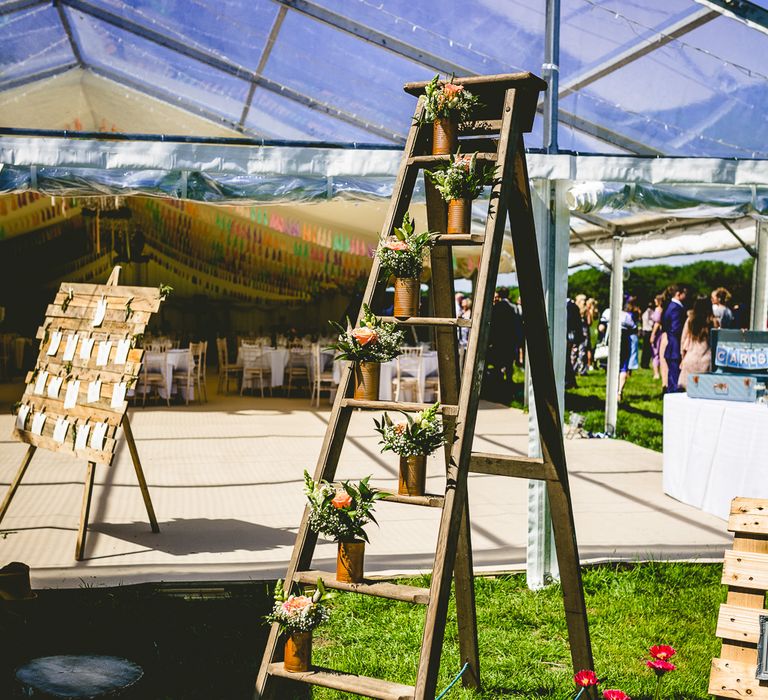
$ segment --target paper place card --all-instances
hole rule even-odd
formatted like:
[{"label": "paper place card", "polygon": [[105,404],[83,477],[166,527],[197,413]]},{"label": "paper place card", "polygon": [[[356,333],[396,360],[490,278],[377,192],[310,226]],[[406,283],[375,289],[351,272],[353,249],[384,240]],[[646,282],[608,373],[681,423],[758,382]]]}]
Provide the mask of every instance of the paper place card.
[{"label": "paper place card", "polygon": [[96,362],[96,366],[105,366],[108,362],[111,349],[112,345],[112,341],[101,341],[99,344]]},{"label": "paper place card", "polygon": [[99,301],[98,301],[95,309],[94,316],[92,322],[92,327],[97,327],[101,325],[104,320],[107,308],[107,300],[103,295]]},{"label": "paper place card", "polygon": [[46,415],[43,411],[34,415],[32,422],[31,431],[35,434],[41,436],[46,419]]},{"label": "paper place card", "polygon": [[131,346],[131,342],[130,337],[122,340],[118,341],[116,348],[116,353],[114,363],[118,365],[124,365],[127,361],[128,356]]},{"label": "paper place card", "polygon": [[62,331],[55,331],[50,334],[50,340],[47,352],[47,355],[52,356],[56,355],[61,342],[62,336]]},{"label": "paper place card", "polygon": [[72,361],[74,357],[77,346],[79,335],[76,333],[69,335],[66,343],[65,348],[62,359],[66,362],[68,361]]},{"label": "paper place card", "polygon": [[53,377],[48,385],[47,394],[49,398],[58,398],[59,394],[63,381],[63,377]]},{"label": "paper place card", "polygon": [[101,380],[97,379],[90,382],[88,387],[87,396],[87,403],[92,403],[96,402],[100,400],[101,388]]},{"label": "paper place card", "polygon": [[94,338],[84,338],[81,344],[80,351],[80,359],[86,361],[90,359],[92,352],[93,347],[95,340]]},{"label": "paper place card", "polygon": [[45,370],[38,372],[34,388],[34,393],[37,395],[44,395],[45,387],[49,373]]},{"label": "paper place card", "polygon": [[66,418],[61,417],[57,418],[53,433],[53,439],[60,444],[63,444],[66,438],[67,433],[69,425],[69,422]]},{"label": "paper place card", "polygon": [[65,395],[63,409],[70,409],[76,407],[77,399],[79,394],[80,382],[79,380],[73,380],[68,383]]},{"label": "paper place card", "polygon": [[103,450],[105,436],[108,424],[104,422],[97,422],[94,426],[90,441],[90,447],[95,450]]},{"label": "paper place card", "polygon": [[90,430],[90,426],[86,423],[75,428],[76,432],[75,447],[76,450],[82,450],[87,448],[87,441]]},{"label": "paper place card", "polygon": [[110,407],[116,409],[120,409],[125,398],[127,387],[127,383],[123,381],[113,385],[113,388]]},{"label": "paper place card", "polygon": [[24,430],[25,428],[26,421],[30,411],[30,405],[21,405],[16,416],[15,421],[15,425],[16,429],[20,430]]}]

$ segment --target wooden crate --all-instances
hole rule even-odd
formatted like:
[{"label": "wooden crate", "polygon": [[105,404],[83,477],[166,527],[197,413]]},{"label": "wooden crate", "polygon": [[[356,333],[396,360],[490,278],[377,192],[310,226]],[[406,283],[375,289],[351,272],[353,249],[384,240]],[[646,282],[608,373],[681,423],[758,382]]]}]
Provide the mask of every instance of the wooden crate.
[{"label": "wooden crate", "polygon": [[733,550],[725,553],[722,582],[728,586],[727,602],[720,606],[716,633],[723,641],[720,658],[713,658],[709,684],[709,693],[717,697],[743,699],[768,700],[768,681],[758,681],[756,678],[760,615],[768,615],[764,599],[768,588],[768,500],[744,498],[734,498],[727,528],[734,533]]}]

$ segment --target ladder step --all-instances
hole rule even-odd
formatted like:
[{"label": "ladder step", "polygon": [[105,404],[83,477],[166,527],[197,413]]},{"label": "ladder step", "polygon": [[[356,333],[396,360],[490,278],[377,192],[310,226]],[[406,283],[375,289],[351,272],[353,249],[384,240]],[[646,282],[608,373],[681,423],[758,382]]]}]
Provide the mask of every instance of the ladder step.
[{"label": "ladder step", "polygon": [[435,237],[435,245],[460,245],[467,246],[482,245],[485,238],[483,234],[441,234]]},{"label": "ladder step", "polygon": [[[341,406],[348,408],[358,408],[366,410],[390,410],[408,412],[418,412],[426,409],[431,408],[432,404],[424,403],[400,402],[392,401],[379,401],[359,400],[351,398],[346,398],[342,400]],[[438,411],[445,415],[458,415],[458,405],[441,405]]]},{"label": "ladder step", "polygon": [[379,700],[412,700],[415,695],[415,688],[379,679],[344,673],[330,669],[313,666],[311,670],[306,672],[292,672],[286,671],[282,663],[272,663],[269,667],[270,675],[305,683],[370,697]]},{"label": "ladder step", "polygon": [[390,502],[394,502],[412,505],[441,508],[444,506],[445,496],[437,494],[426,494],[422,496],[411,496],[382,491],[383,496],[383,500]]},{"label": "ladder step", "polygon": [[469,467],[470,472],[511,477],[544,480],[558,480],[557,474],[552,464],[546,463],[543,459],[523,456],[501,455],[488,453],[472,452]]},{"label": "ladder step", "polygon": [[[447,163],[453,158],[453,154],[448,154],[444,155],[422,155],[409,157],[407,162],[409,166],[430,167],[442,163]],[[477,153],[476,159],[478,163],[495,163],[498,158],[496,153],[484,152],[486,153]]]},{"label": "ladder step", "polygon": [[442,326],[465,327],[471,327],[471,319],[461,318],[429,317],[400,317],[391,316],[387,317],[380,317],[383,322],[396,323],[402,325],[417,326],[421,325],[426,326]]},{"label": "ladder step", "polygon": [[334,573],[313,570],[296,572],[295,581],[304,584],[316,584],[318,579],[322,579],[326,588],[367,595],[416,604],[429,604],[429,589],[405,585],[400,585],[385,581],[379,581],[366,579],[363,583],[350,583],[338,581]]}]

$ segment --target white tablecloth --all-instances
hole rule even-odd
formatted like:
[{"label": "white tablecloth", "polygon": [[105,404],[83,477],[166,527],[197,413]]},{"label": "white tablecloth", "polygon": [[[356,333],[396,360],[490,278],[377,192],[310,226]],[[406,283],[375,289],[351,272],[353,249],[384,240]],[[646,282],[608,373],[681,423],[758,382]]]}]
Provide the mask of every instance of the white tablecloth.
[{"label": "white tablecloth", "polygon": [[768,406],[763,404],[689,398],[685,393],[664,396],[663,458],[663,487],[665,493],[683,502],[725,519],[729,516],[731,500],[735,497],[768,498]]},{"label": "white tablecloth", "polygon": [[[393,380],[397,377],[396,360],[381,364],[380,376],[379,401],[391,401],[393,395],[392,388]],[[437,351],[429,351],[422,354],[421,375],[418,377],[421,385],[422,395],[424,392],[426,377],[438,372]],[[419,374],[418,357],[403,357],[401,361],[401,373],[415,378]],[[344,361],[335,361],[333,368],[333,380],[337,385],[341,379],[341,371]],[[416,401],[416,396],[407,396],[400,398]]]},{"label": "white tablecloth", "polygon": [[[156,351],[145,351],[143,362],[146,367],[147,373],[159,373],[163,375],[164,385],[157,390],[163,400],[174,395],[179,390],[184,400],[194,400],[194,384],[191,385],[188,393],[186,382],[174,384],[173,377],[173,371],[184,372],[191,366],[194,371],[194,362],[191,351],[187,349],[172,349],[164,352]],[[142,384],[141,374],[138,383],[139,388]],[[143,393],[140,387],[139,394]]]},{"label": "white tablecloth", "polygon": [[290,359],[290,353],[288,348],[282,348],[262,347],[259,364],[252,364],[247,357],[249,353],[246,349],[251,346],[241,345],[238,351],[237,364],[242,364],[244,370],[243,387],[247,389],[253,388],[253,381],[252,377],[246,378],[245,373],[246,369],[259,366],[270,371],[270,382],[272,387],[279,387],[284,385],[284,373]]}]

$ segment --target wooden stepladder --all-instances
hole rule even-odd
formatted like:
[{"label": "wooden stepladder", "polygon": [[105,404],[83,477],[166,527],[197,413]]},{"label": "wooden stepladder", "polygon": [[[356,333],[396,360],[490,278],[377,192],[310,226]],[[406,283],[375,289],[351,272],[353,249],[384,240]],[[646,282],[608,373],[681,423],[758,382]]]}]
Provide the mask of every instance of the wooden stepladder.
[{"label": "wooden stepladder", "polygon": [[[308,528],[308,512],[304,513],[286,576],[286,584],[314,584],[319,576],[328,587],[428,606],[415,685],[411,686],[316,667],[306,673],[287,673],[280,662],[279,627],[272,627],[256,683],[255,698],[286,697],[275,688],[286,679],[388,700],[432,700],[435,696],[451,586],[455,582],[461,660],[469,665],[462,679],[467,687],[479,687],[480,681],[467,481],[470,472],[546,480],[550,497],[573,664],[576,669],[593,667],[556,390],[522,134],[531,130],[539,93],[547,84],[529,73],[455,79],[477,95],[481,103],[473,127],[464,131],[459,143],[462,153],[478,153],[478,161],[497,165],[497,179],[492,188],[485,234],[446,235],[447,208],[429,181],[426,187],[429,230],[439,233],[431,255],[433,317],[385,318],[401,324],[433,327],[438,351],[442,419],[455,440],[446,447],[446,493],[413,498],[390,493],[387,500],[442,509],[430,589],[370,581],[351,585],[337,582],[333,573],[310,570],[317,536]],[[524,323],[542,445],[542,459],[474,453],[472,447],[488,340],[490,314],[507,216],[511,225],[520,290],[525,306]],[[419,172],[449,158],[431,154],[431,124],[422,125],[424,82],[405,85],[405,90],[419,98],[382,234],[390,235],[408,209]],[[314,477],[333,481],[353,409],[421,411],[427,404],[353,400],[351,367],[344,370]],[[480,257],[468,345],[463,369],[460,373],[454,306],[452,246],[478,246]],[[375,259],[363,301],[375,310],[377,294],[386,283]]]},{"label": "wooden stepladder", "polygon": [[[0,507],[1,523],[38,447],[83,458],[88,461],[75,555],[78,562],[84,556],[90,507],[97,463],[111,467],[117,446],[116,431],[122,426],[152,530],[157,533],[159,529],[127,413],[126,391],[139,377],[144,350],[134,347],[137,337],[142,335],[152,313],[158,311],[162,298],[160,290],[156,288],[117,286],[120,269],[117,265],[105,285],[62,283],[54,302],[47,307],[44,325],[38,329],[37,338],[42,341],[35,370],[27,375],[25,389],[14,424],[13,437],[29,447]],[[98,395],[88,396],[91,382],[100,382]],[[60,420],[68,422],[62,432],[56,432]],[[40,415],[46,416],[41,426],[34,421]],[[96,315],[104,316],[96,323]]]}]

